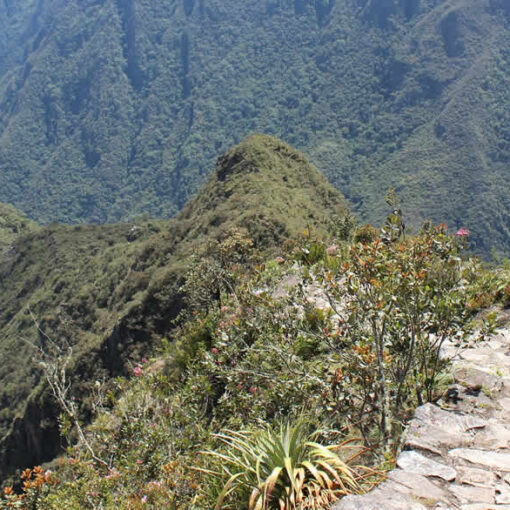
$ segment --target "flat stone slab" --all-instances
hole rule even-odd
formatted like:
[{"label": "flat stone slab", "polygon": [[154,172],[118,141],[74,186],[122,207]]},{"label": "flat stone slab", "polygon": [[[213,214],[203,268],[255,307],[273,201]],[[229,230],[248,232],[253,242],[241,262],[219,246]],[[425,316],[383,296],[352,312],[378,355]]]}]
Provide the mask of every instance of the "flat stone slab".
[{"label": "flat stone slab", "polygon": [[475,367],[471,365],[463,364],[459,364],[454,370],[454,377],[456,382],[464,386],[472,388],[480,388],[487,392],[494,393],[500,391],[503,384],[502,377],[499,376],[479,367]]},{"label": "flat stone slab", "polygon": [[485,420],[476,416],[444,410],[433,404],[428,403],[415,410],[415,417],[409,425],[403,440],[404,449],[415,449],[428,451],[437,455],[441,455],[452,449],[471,445],[473,438],[473,431],[484,428],[487,424]]},{"label": "flat stone slab", "polygon": [[[499,399],[498,401],[500,408],[495,414],[496,418],[502,421],[510,424],[510,398],[502,398],[504,399]],[[507,384],[508,383],[504,383],[510,388],[510,382]]]},{"label": "flat stone slab", "polygon": [[495,485],[497,481],[497,477],[495,473],[489,470],[464,466],[456,466],[458,474],[456,481],[461,484],[486,487]]},{"label": "flat stone slab", "polygon": [[510,504],[510,486],[507,484],[502,484],[496,487],[496,503],[501,504]]},{"label": "flat stone slab", "polygon": [[408,472],[428,476],[437,477],[449,481],[456,479],[457,474],[456,470],[449,466],[435,461],[426,457],[415,451],[403,451],[397,459],[397,466]]},{"label": "flat stone slab", "polygon": [[409,472],[398,468],[388,473],[388,480],[394,482],[397,486],[398,491],[410,494],[418,498],[437,501],[447,501],[447,493],[441,488],[433,483],[425,477],[419,474]]},{"label": "flat stone slab", "polygon": [[334,506],[334,510],[427,510],[425,506],[414,500],[410,497],[391,490],[384,490],[383,486],[367,494],[358,496],[348,496],[342,499],[338,504]]},{"label": "flat stone slab", "polygon": [[510,449],[510,426],[502,423],[491,423],[482,431],[477,436],[476,441],[478,448],[490,450],[504,449]]},{"label": "flat stone slab", "polygon": [[475,504],[470,504],[462,505],[459,510],[510,510],[510,505],[495,505],[489,504],[473,503]]},{"label": "flat stone slab", "polygon": [[493,469],[505,472],[510,472],[510,451],[488,451],[475,449],[457,448],[459,449],[454,449],[449,452],[449,456],[456,458],[460,458],[475,464],[486,466]]},{"label": "flat stone slab", "polygon": [[483,503],[494,504],[496,495],[494,488],[476,487],[465,485],[454,485],[449,486],[449,491],[455,495],[462,503]]},{"label": "flat stone slab", "polygon": [[510,367],[510,357],[489,347],[481,348],[463,351],[460,355],[461,358],[474,364],[487,368],[491,367],[496,367],[500,370]]},{"label": "flat stone slab", "polygon": [[444,429],[450,434],[462,433],[471,430],[485,427],[488,423],[483,419],[476,416],[466,415],[444,410],[437,406],[431,403],[426,403],[415,410],[415,419],[421,422],[437,426]]},{"label": "flat stone slab", "polygon": [[454,448],[466,447],[471,445],[474,436],[470,433],[461,433],[457,434],[449,432],[442,427],[413,420],[410,424],[403,440],[403,447],[407,450],[423,450],[433,453],[437,455],[441,455]]}]

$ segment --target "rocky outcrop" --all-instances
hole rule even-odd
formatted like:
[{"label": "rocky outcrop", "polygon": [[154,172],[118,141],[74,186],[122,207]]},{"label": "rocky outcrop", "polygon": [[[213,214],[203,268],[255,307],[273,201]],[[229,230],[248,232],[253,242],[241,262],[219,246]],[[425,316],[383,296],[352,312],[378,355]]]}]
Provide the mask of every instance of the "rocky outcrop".
[{"label": "rocky outcrop", "polygon": [[402,451],[397,459],[396,468],[388,474],[387,480],[369,494],[344,498],[333,510],[421,510],[428,509],[493,510],[510,510],[510,329],[505,329],[486,342],[459,348],[452,343],[446,346],[444,354],[453,358],[453,373],[456,383],[448,391],[439,405],[428,403],[417,409],[403,439]]}]

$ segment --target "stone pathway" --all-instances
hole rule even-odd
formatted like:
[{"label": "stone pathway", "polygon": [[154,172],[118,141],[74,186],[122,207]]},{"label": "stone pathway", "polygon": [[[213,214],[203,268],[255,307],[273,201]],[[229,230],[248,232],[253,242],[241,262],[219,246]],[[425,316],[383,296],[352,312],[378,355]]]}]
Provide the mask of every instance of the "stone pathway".
[{"label": "stone pathway", "polygon": [[510,329],[503,329],[488,341],[464,348],[460,350],[451,344],[445,346],[445,354],[453,359],[453,371],[456,383],[449,392],[451,399],[440,406],[429,404],[419,407],[404,436],[402,450],[397,460],[397,467],[389,473],[386,480],[370,493],[360,496],[350,496],[341,500],[332,510],[414,510],[437,509],[484,510],[510,510]]}]

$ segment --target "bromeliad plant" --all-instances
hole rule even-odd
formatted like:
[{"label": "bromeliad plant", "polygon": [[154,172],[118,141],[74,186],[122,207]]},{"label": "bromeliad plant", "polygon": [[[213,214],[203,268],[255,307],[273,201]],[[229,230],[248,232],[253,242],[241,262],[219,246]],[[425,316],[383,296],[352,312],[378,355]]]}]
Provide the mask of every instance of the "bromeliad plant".
[{"label": "bromeliad plant", "polygon": [[304,422],[292,427],[288,422],[275,431],[269,428],[255,432],[237,432],[231,431],[215,436],[227,447],[221,450],[204,452],[215,459],[218,470],[206,470],[214,480],[220,480],[223,485],[217,499],[215,510],[244,507],[250,510],[267,510],[277,508],[281,510],[312,509],[324,508],[345,494],[358,492],[360,488],[350,467],[335,452],[336,446],[324,446],[314,441],[315,434],[310,435]]}]

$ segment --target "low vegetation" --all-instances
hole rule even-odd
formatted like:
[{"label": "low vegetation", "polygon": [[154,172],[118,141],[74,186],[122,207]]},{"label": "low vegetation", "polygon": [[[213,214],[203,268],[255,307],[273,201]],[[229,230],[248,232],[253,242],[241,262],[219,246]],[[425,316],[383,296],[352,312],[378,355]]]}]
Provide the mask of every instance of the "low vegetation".
[{"label": "low vegetation", "polygon": [[[490,306],[505,306],[509,274],[504,268],[495,272],[462,255],[465,239],[448,233],[445,226],[426,225],[418,234],[404,238],[401,211],[390,194],[391,213],[386,224],[374,239],[354,242],[354,228],[342,236],[321,237],[305,230],[300,241],[288,243],[270,258],[261,254],[245,229],[235,228],[203,248],[207,251],[188,267],[187,306],[177,320],[178,328],[172,341],[162,341],[158,353],[132,360],[131,377],[120,377],[108,384],[97,383],[93,423],[85,429],[87,443],[76,443],[63,415],[60,426],[71,442],[67,454],[43,471],[24,473],[25,479],[37,479],[37,492],[30,484],[19,493],[8,487],[1,504],[5,509],[28,504],[40,509],[127,508],[163,508],[218,509],[239,508],[286,509],[326,508],[343,494],[366,490],[381,478],[395,455],[401,431],[416,405],[441,398],[448,364],[437,355],[445,338],[474,341],[490,327],[494,316],[484,311],[484,321],[477,312]],[[208,273],[199,269],[209,254],[217,262]]]},{"label": "low vegetation", "polygon": [[[9,226],[9,248],[0,258],[0,354],[3,360],[0,370],[0,480],[19,468],[48,461],[62,451],[57,419],[58,412],[37,363],[26,362],[37,356],[39,345],[46,343],[45,334],[73,348],[73,356],[68,368],[73,379],[79,417],[86,423],[90,420],[95,382],[130,373],[132,361],[148,355],[165,335],[169,334],[182,307],[182,293],[189,290],[199,294],[201,279],[216,275],[219,287],[211,290],[215,294],[238,281],[227,266],[240,248],[233,239],[220,253],[214,250],[215,240],[222,238],[229,229],[240,227],[248,231],[252,245],[264,252],[296,236],[309,225],[323,235],[347,228],[352,221],[343,198],[298,151],[272,137],[254,135],[221,157],[207,185],[185,208],[177,219],[162,221],[142,217],[125,224],[68,226],[55,224],[23,231],[13,239],[13,218],[23,218],[7,208],[8,214],[0,214],[0,221]],[[184,274],[192,261],[203,255],[202,247],[212,246],[208,257],[189,279],[188,290],[181,289]],[[244,260],[240,256],[237,262],[240,271]],[[0,237],[5,233],[0,222]]]},{"label": "low vegetation", "polygon": [[21,236],[28,233],[37,227],[35,223],[27,218],[22,214],[9,205],[0,203],[0,257],[11,248],[16,239]]}]

